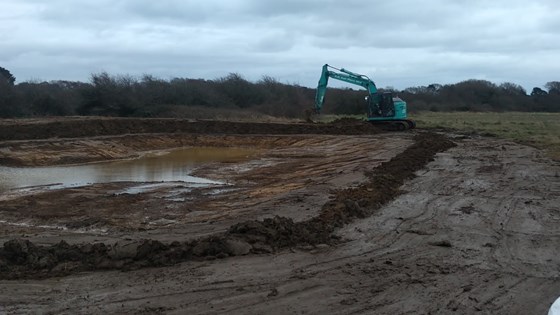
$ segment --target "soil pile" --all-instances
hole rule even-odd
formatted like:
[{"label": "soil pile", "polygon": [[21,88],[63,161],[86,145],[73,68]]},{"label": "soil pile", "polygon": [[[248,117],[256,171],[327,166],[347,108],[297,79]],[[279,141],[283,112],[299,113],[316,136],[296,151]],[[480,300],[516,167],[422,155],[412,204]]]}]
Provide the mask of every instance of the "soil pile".
[{"label": "soil pile", "polygon": [[256,253],[267,253],[290,247],[336,242],[332,235],[335,229],[344,225],[354,219],[366,217],[386,203],[400,194],[399,188],[406,180],[414,177],[416,172],[425,166],[437,153],[451,148],[455,144],[443,136],[429,133],[416,135],[414,144],[389,161],[372,170],[367,182],[357,187],[336,192],[335,198],[323,206],[319,216],[307,221],[295,222],[291,219],[280,217],[271,218],[260,221],[248,221],[234,225],[225,233],[187,242],[175,242],[167,244],[152,240],[146,240],[139,242],[108,244],[104,243],[72,245],[63,242],[50,246],[39,246],[25,240],[14,239],[6,242],[0,250],[0,278],[7,279],[48,277],[67,274],[78,271],[108,269],[130,270],[150,266],[163,266],[193,259],[214,259]]},{"label": "soil pile", "polygon": [[346,117],[342,117],[344,118],[339,118],[331,122],[332,125],[342,126],[346,126],[359,125],[363,124],[365,121],[361,119],[352,118]]},{"label": "soil pile", "polygon": [[194,121],[178,119],[148,119],[106,118],[95,118],[93,119],[69,119],[58,121],[50,121],[31,123],[20,122],[0,124],[0,140],[24,140],[56,138],[75,138],[101,136],[109,136],[127,134],[158,133],[224,134],[324,134],[343,135],[374,134],[382,132],[372,125],[364,121],[355,120],[351,123],[312,124],[305,123],[295,124],[235,122],[223,121]]}]

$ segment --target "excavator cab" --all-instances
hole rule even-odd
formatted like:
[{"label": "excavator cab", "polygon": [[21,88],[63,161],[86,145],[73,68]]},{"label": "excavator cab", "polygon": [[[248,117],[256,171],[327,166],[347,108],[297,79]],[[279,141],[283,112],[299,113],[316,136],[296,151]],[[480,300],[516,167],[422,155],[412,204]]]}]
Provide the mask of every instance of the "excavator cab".
[{"label": "excavator cab", "polygon": [[371,95],[367,97],[368,107],[368,111],[369,117],[391,117],[395,116],[395,108],[392,93],[378,93]]}]

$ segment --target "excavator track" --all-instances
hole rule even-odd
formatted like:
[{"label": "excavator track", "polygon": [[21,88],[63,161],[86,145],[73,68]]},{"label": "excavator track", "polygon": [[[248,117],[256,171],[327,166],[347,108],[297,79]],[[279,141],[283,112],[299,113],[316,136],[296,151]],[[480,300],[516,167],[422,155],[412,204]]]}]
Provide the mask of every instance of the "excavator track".
[{"label": "excavator track", "polygon": [[389,120],[385,121],[375,120],[369,122],[383,130],[390,131],[403,131],[416,128],[416,124],[415,121],[408,119],[404,120]]}]

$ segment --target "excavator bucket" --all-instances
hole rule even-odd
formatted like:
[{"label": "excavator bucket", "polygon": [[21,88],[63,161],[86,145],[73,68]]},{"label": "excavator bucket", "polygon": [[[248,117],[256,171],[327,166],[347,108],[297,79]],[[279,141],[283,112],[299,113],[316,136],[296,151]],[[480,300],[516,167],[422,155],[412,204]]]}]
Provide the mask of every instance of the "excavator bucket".
[{"label": "excavator bucket", "polygon": [[317,114],[317,111],[313,108],[309,109],[306,109],[304,113],[306,123],[315,123],[314,119]]}]

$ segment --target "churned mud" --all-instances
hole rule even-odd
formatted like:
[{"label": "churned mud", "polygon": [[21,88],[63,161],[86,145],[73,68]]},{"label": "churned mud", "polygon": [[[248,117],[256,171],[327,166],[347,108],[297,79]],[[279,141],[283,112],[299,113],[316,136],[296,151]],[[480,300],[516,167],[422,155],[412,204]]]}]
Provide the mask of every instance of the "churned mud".
[{"label": "churned mud", "polygon": [[112,126],[111,119],[102,119],[105,129],[91,128],[88,133],[40,139],[39,131],[27,140],[21,135],[0,143],[0,156],[8,165],[49,165],[131,158],[150,152],[188,146],[227,146],[259,148],[259,154],[243,161],[217,162],[197,167],[192,174],[218,181],[224,185],[189,188],[180,183],[108,183],[54,190],[9,191],[1,195],[0,311],[10,313],[46,312],[65,313],[307,313],[444,314],[453,313],[512,314],[543,313],[560,293],[559,227],[560,166],[544,158],[538,150],[506,141],[469,136],[452,137],[424,132],[383,133],[360,122],[342,121],[319,127],[279,127],[232,127],[215,121],[197,131],[181,129],[150,131],[146,121],[130,122],[129,133]]}]

